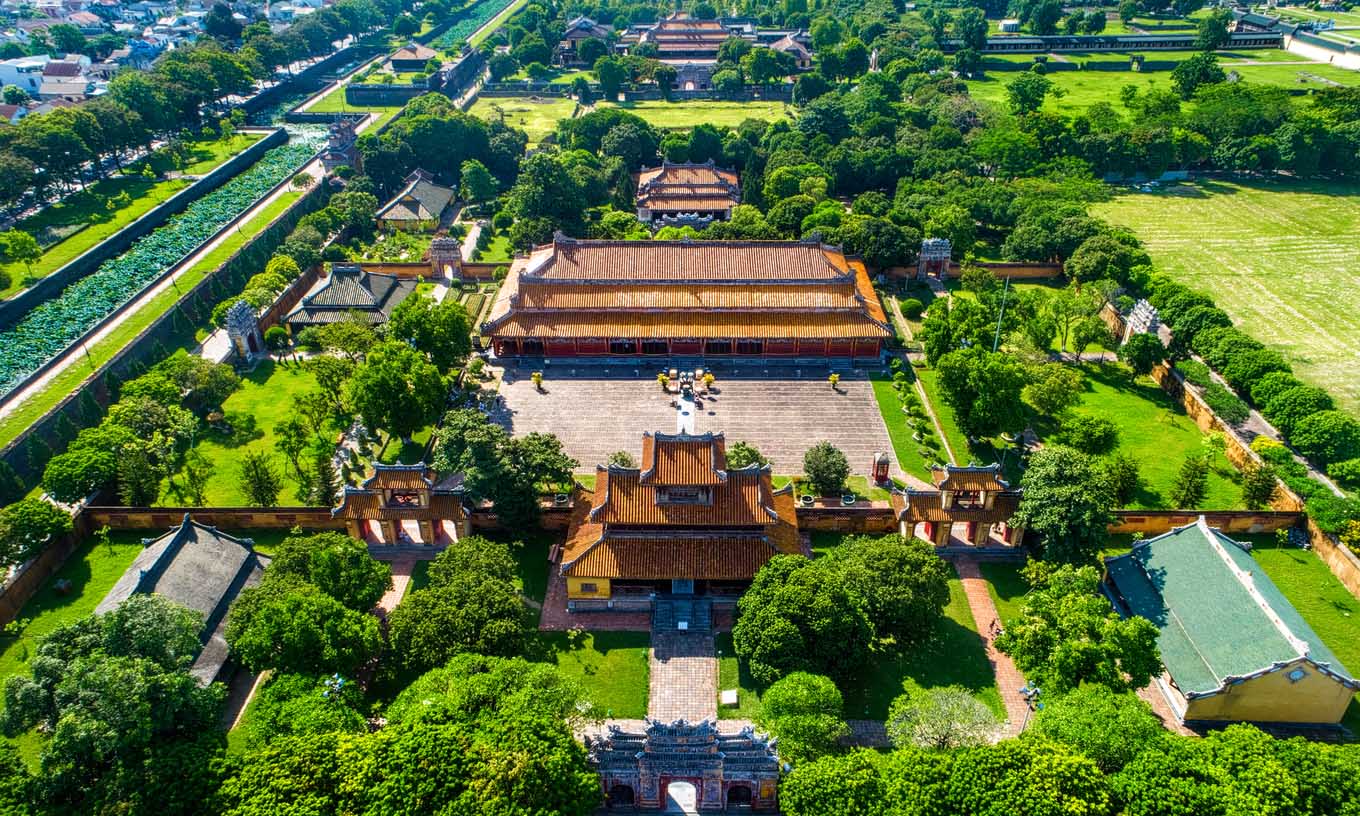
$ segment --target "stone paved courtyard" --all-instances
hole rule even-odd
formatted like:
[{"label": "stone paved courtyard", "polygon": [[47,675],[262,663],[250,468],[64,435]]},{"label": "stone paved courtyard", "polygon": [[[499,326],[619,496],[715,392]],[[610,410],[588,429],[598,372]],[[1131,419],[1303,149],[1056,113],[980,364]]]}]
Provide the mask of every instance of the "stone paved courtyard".
[{"label": "stone paved courtyard", "polygon": [[[892,450],[866,374],[843,372],[838,392],[826,382],[827,370],[802,370],[800,379],[793,370],[769,378],[718,374],[713,395],[705,399],[693,425],[696,433],[725,431],[729,443],[742,440],[754,445],[772,462],[775,474],[800,474],[805,451],[825,439],[847,454],[853,474],[867,475],[873,452]],[[503,402],[494,415],[514,433],[553,432],[561,438],[568,454],[580,461],[580,471],[589,473],[618,449],[639,456],[642,431],[677,432],[677,411],[670,406],[671,398],[656,384],[654,367],[582,371],[579,377],[569,376],[566,370],[545,370],[544,393],[536,392],[527,371],[507,370],[499,392]]]}]

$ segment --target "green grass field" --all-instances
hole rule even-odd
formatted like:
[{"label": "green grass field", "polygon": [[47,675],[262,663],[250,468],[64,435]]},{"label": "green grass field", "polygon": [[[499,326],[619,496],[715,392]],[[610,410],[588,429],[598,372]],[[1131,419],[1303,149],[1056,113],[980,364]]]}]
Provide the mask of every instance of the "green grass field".
[{"label": "green grass field", "polygon": [[[1119,112],[1124,113],[1118,94],[1125,85],[1134,85],[1144,92],[1154,88],[1171,90],[1171,71],[1128,71],[1082,70],[1051,72],[1047,75],[1063,93],[1062,97],[1049,96],[1043,110],[1070,116],[1078,115],[1097,102],[1108,102]],[[1333,83],[1349,86],[1360,86],[1360,73],[1321,63],[1287,64],[1299,58],[1284,51],[1253,52],[1245,59],[1219,58],[1224,71],[1235,71],[1246,81],[1286,88],[1320,90],[1331,87]],[[996,70],[997,66],[989,64],[989,74],[983,79],[966,81],[970,95],[977,99],[1004,106],[1006,102],[1006,85],[1014,76],[1013,71]],[[1124,62],[1128,55],[1107,54],[1089,55],[1064,54],[1071,61],[1078,62],[1093,59]],[[1184,59],[1188,52],[1148,53],[1148,60]],[[1030,60],[1010,63],[1017,69],[1024,69]],[[1297,103],[1306,103],[1307,97],[1295,97]]]},{"label": "green grass field", "polygon": [[1018,617],[1020,613],[1021,599],[1028,590],[1028,583],[1020,576],[1021,564],[1010,562],[984,562],[978,564],[981,573],[988,585],[988,591],[1003,625],[1007,622]]},{"label": "green grass field", "polygon": [[1356,240],[1360,227],[1360,186],[1323,182],[1206,180],[1172,186],[1153,193],[1123,192],[1108,202],[1092,205],[1093,214],[1134,229],[1146,245],[1159,269],[1214,297],[1243,330],[1286,355],[1301,378],[1327,389],[1344,409],[1360,414],[1360,379],[1354,375],[1360,354],[1360,290],[1354,284],[1360,271]]},{"label": "green grass field", "polygon": [[190,289],[223,264],[238,250],[286,210],[303,194],[290,188],[255,216],[227,234],[221,244],[178,278],[175,286],[166,289],[142,307],[130,313],[122,323],[101,340],[87,347],[88,358],[84,363],[70,366],[47,382],[45,386],[18,405],[0,421],[0,446],[9,444],[15,437],[63,399],[84,380],[169,309]]},{"label": "green grass field", "polygon": [[555,665],[564,676],[581,684],[587,700],[592,703],[597,713],[603,717],[640,719],[646,715],[649,677],[648,650],[651,636],[645,632],[600,632],[586,633],[577,638],[566,632],[544,632],[537,635],[536,647],[543,653],[535,656]]},{"label": "green grass field", "polygon": [[[1168,497],[1184,458],[1202,450],[1203,433],[1175,402],[1147,377],[1131,382],[1123,365],[1088,363],[1081,368],[1086,378],[1083,394],[1072,412],[1109,419],[1119,428],[1119,449],[1139,461],[1142,482],[1130,509],[1170,508]],[[929,368],[917,370],[959,464],[970,461],[985,464],[1002,460],[1006,479],[1017,479],[1016,454],[1001,448],[996,440],[982,440],[970,446],[941,395],[937,373]],[[1240,491],[1234,481],[1235,471],[1222,453],[1212,455],[1207,496],[1202,508],[1229,509],[1241,507]],[[1055,430],[1046,421],[1035,423],[1042,438]]]},{"label": "green grass field", "polygon": [[479,97],[469,111],[473,115],[489,120],[502,117],[507,124],[525,131],[528,135],[530,146],[535,145],[554,131],[559,120],[573,117],[576,107],[576,101],[564,98],[551,98]]},{"label": "green grass field", "polygon": [[779,102],[760,101],[752,102],[737,102],[706,100],[681,102],[649,101],[625,103],[598,103],[622,108],[640,117],[656,127],[664,129],[689,128],[698,124],[709,124],[720,127],[735,127],[747,119],[773,121],[789,117],[789,106]]},{"label": "green grass field", "polygon": [[[48,232],[64,237],[46,246],[42,258],[29,267],[17,262],[4,263],[0,268],[9,278],[10,284],[0,290],[0,298],[6,298],[57,270],[119,231],[190,184],[190,179],[180,177],[150,180],[137,175],[117,175],[92,184],[84,191],[49,206],[19,224],[18,228],[38,236]],[[204,175],[261,138],[256,133],[239,133],[227,140],[198,141],[190,144],[187,162],[181,172],[189,176]],[[168,158],[159,155],[151,160],[153,168],[160,172],[172,169]],[[129,200],[110,209],[110,199],[125,192]],[[135,170],[144,165],[140,162],[129,168]]]},{"label": "green grass field", "polygon": [[[928,481],[931,476],[927,460],[920,452],[923,446],[912,438],[913,433],[891,380],[876,377],[872,382],[873,392],[900,467],[909,474]],[[929,438],[936,439],[936,435],[932,432]]]},{"label": "green grass field", "polygon": [[[211,506],[247,506],[249,502],[242,488],[240,474],[241,462],[247,452],[264,451],[274,455],[276,468],[284,477],[280,503],[287,505],[295,502],[296,483],[285,457],[275,449],[274,424],[293,415],[292,398],[315,389],[317,383],[313,374],[294,363],[267,361],[258,364],[254,370],[243,376],[241,388],[224,400],[222,410],[234,427],[232,433],[204,429],[194,446],[217,468],[206,489],[206,505]],[[161,503],[175,505],[183,503],[173,483],[168,480],[161,493]]]}]

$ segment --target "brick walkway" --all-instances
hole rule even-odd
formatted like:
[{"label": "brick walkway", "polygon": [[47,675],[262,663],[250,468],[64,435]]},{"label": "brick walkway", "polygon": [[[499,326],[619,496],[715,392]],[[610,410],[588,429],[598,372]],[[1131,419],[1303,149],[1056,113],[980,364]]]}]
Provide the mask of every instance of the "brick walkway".
[{"label": "brick walkway", "polygon": [[392,588],[385,593],[376,606],[375,611],[378,616],[385,620],[388,614],[395,609],[405,595],[413,574],[417,559],[411,556],[402,555],[390,561],[392,576]]},{"label": "brick walkway", "polygon": [[982,576],[974,559],[966,556],[956,556],[951,559],[961,580],[975,623],[984,642],[987,658],[993,670],[996,681],[1007,715],[1007,721],[1002,736],[1013,736],[1019,734],[1027,722],[1030,712],[1027,704],[1018,690],[1025,685],[1025,681],[1010,657],[995,649],[991,633],[999,621],[998,614],[987,588],[987,583]]},{"label": "brick walkway", "polygon": [[649,657],[650,666],[648,716],[652,719],[667,722],[683,719],[693,722],[717,718],[718,668],[713,637],[710,633],[654,632]]}]

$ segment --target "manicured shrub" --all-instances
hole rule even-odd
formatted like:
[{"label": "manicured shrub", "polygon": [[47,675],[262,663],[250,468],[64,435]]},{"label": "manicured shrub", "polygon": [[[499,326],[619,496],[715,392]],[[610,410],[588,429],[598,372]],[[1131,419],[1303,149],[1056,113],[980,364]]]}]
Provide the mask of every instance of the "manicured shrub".
[{"label": "manicured shrub", "polygon": [[1180,314],[1175,322],[1171,324],[1174,332],[1186,343],[1193,343],[1194,338],[1200,331],[1220,327],[1228,327],[1232,325],[1231,319],[1226,313],[1214,306],[1196,306]]},{"label": "manicured shrub", "polygon": [[1335,481],[1343,486],[1351,489],[1360,488],[1360,458],[1355,458],[1333,463],[1328,467],[1327,474]]},{"label": "manicured shrub", "polygon": [[925,308],[924,304],[919,300],[915,298],[908,298],[903,300],[899,304],[902,312],[908,319],[915,320],[919,319],[924,312]]},{"label": "manicured shrub", "polygon": [[1211,382],[1203,391],[1203,398],[1212,410],[1224,421],[1234,425],[1239,425],[1249,417],[1250,410],[1246,403],[1220,384]]},{"label": "manicured shrub", "polygon": [[1324,466],[1330,463],[1360,457],[1360,421],[1340,411],[1330,410],[1316,413],[1304,418],[1297,423],[1291,438],[1292,444],[1305,456]]},{"label": "manicured shrub", "polygon": [[1252,384],[1271,372],[1280,371],[1290,372],[1290,367],[1276,351],[1265,349],[1256,349],[1235,354],[1220,371],[1225,379],[1236,391],[1247,391]]},{"label": "manicured shrub", "polygon": [[1117,426],[1107,418],[1078,415],[1072,417],[1064,422],[1057,436],[1057,440],[1084,453],[1095,455],[1107,453],[1117,447],[1119,442],[1119,434]]},{"label": "manicured shrub", "polygon": [[1265,405],[1261,413],[1287,437],[1291,438],[1299,422],[1311,415],[1334,408],[1333,400],[1327,392],[1314,386],[1299,385],[1276,394]]},{"label": "manicured shrub", "polygon": [[1201,387],[1208,386],[1212,381],[1209,366],[1197,360],[1184,360],[1176,363],[1175,366],[1187,382]]},{"label": "manicured shrub", "polygon": [[1347,526],[1348,522],[1360,521],[1360,500],[1348,497],[1338,497],[1327,491],[1320,491],[1307,500],[1306,509],[1310,518],[1323,532],[1338,533]]},{"label": "manicured shrub", "polygon": [[1285,391],[1303,384],[1289,372],[1276,371],[1268,374],[1252,385],[1250,389],[1251,401],[1259,407],[1267,406],[1274,397]]},{"label": "manicured shrub", "polygon": [[1215,343],[1200,343],[1205,347],[1202,351],[1196,348],[1197,353],[1215,370],[1221,371],[1238,355],[1249,351],[1263,349],[1264,345],[1235,328],[1216,328],[1207,330],[1203,333],[1218,337]]}]

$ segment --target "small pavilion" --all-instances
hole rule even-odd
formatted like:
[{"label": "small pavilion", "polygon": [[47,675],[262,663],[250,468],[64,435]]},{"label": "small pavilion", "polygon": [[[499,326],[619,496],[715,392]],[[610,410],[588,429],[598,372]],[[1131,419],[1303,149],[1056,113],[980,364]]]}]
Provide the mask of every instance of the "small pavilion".
[{"label": "small pavilion", "polygon": [[373,546],[411,546],[444,547],[468,534],[468,514],[463,503],[464,493],[461,474],[454,474],[436,483],[434,471],[422,462],[411,465],[375,465],[374,473],[358,487],[346,486],[339,506],[332,510],[332,517],[345,520],[348,534]]},{"label": "small pavilion", "polygon": [[1000,478],[1000,465],[993,464],[986,466],[947,466],[932,469],[932,489],[910,489],[893,492],[890,499],[904,537],[914,536],[918,524],[923,527],[921,537],[939,547],[951,546],[956,524],[962,524],[964,541],[973,546],[1020,546],[1024,530],[1009,523],[1018,506],[1022,494]]}]

